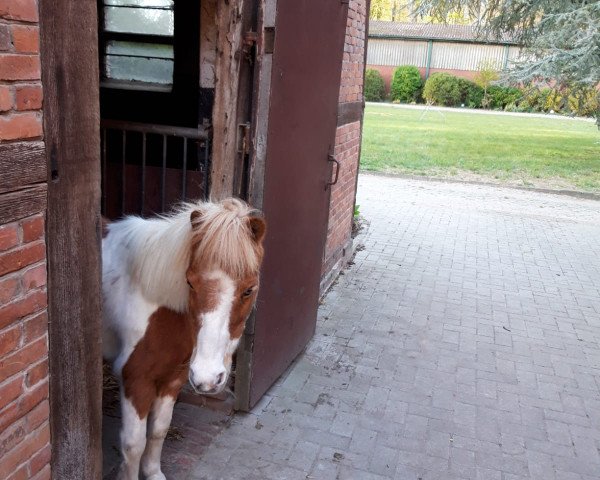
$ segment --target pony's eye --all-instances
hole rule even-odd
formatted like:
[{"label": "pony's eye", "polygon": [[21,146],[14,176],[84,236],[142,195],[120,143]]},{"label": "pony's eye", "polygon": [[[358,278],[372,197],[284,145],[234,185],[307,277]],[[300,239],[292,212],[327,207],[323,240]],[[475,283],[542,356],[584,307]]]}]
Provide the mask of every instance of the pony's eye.
[{"label": "pony's eye", "polygon": [[188,280],[187,279],[187,283],[190,289],[194,290],[194,288],[190,281]]},{"label": "pony's eye", "polygon": [[244,291],[242,295],[242,298],[247,298],[251,296],[254,291],[254,288],[252,287]]}]

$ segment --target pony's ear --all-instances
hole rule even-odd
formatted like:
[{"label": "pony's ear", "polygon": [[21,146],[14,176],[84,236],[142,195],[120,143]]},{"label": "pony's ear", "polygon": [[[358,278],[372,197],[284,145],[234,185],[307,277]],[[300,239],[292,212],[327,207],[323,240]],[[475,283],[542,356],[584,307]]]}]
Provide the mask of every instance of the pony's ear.
[{"label": "pony's ear", "polygon": [[198,210],[193,210],[190,215],[190,220],[192,224],[194,224],[198,223],[199,220],[202,215],[202,213]]},{"label": "pony's ear", "polygon": [[263,241],[266,231],[266,223],[264,219],[260,217],[254,216],[248,217],[249,226],[254,238],[257,243],[261,243]]}]

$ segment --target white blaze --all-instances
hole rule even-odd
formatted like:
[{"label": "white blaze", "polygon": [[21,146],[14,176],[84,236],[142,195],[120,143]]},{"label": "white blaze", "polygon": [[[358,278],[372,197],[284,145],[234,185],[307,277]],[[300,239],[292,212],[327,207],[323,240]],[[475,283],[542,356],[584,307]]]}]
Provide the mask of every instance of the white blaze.
[{"label": "white blaze", "polygon": [[193,353],[190,366],[190,380],[193,387],[208,390],[217,383],[218,378],[221,373],[227,378],[230,366],[224,364],[225,356],[233,352],[235,348],[230,340],[229,324],[236,287],[235,282],[220,269],[204,276],[209,281],[217,281],[219,296],[214,310],[202,313],[198,319],[201,326],[197,338],[197,344]]}]

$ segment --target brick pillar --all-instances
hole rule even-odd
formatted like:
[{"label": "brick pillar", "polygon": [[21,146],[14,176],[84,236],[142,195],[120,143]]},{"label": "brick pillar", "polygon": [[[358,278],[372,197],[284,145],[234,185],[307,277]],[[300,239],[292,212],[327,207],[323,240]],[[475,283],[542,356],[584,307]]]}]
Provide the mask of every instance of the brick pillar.
[{"label": "brick pillar", "polygon": [[42,135],[42,90],[40,76],[38,10],[37,0],[0,0],[0,479],[50,479],[50,441],[48,387],[48,325],[46,309],[46,243],[44,229],[46,167]]},{"label": "brick pillar", "polygon": [[322,290],[327,287],[352,253],[352,228],[362,129],[362,118],[360,105],[363,101],[363,90],[367,11],[367,0],[351,0],[349,6],[339,102],[338,125],[336,134],[335,155],[340,165],[340,173],[337,184],[332,186],[327,238],[322,270]]}]

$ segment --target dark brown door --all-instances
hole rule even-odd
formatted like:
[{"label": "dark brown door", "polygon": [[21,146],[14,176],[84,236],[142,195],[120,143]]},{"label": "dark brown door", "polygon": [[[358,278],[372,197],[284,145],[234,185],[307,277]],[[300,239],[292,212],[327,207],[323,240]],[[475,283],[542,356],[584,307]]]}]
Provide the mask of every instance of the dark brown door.
[{"label": "dark brown door", "polygon": [[266,254],[254,326],[254,339],[246,348],[251,347],[249,402],[247,408],[251,408],[303,349],[315,331],[323,250],[326,236],[329,200],[327,184],[330,179],[332,165],[327,158],[333,149],[337,118],[337,111],[347,14],[347,4],[340,0],[296,0],[278,3],[271,87],[267,152],[265,170],[263,209],[269,224],[265,247]]}]

